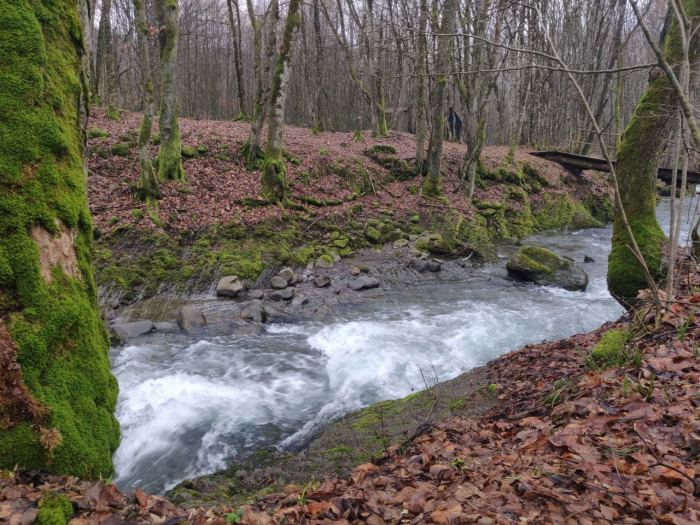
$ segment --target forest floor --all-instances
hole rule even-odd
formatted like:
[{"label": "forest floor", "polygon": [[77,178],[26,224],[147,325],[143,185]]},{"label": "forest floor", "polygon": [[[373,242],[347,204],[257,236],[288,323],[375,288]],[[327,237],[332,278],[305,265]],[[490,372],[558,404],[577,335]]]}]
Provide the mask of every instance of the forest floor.
[{"label": "forest floor", "polygon": [[[478,388],[465,388],[465,402],[490,398],[483,413],[466,413],[436,422],[428,415],[404,441],[387,444],[384,454],[358,466],[348,477],[332,477],[301,485],[289,484],[243,507],[226,500],[189,510],[141,491],[123,494],[113,485],[37,473],[5,473],[0,480],[0,520],[13,524],[29,524],[43,511],[45,520],[63,497],[72,504],[63,509],[72,525],[133,523],[288,524],[352,523],[373,525],[387,523],[474,523],[483,524],[546,523],[586,524],[609,523],[690,525],[700,523],[700,326],[697,322],[700,306],[700,267],[686,256],[681,264],[680,287],[676,303],[658,323],[651,308],[642,308],[632,317],[625,317],[592,333],[525,347],[492,361],[480,372]],[[439,392],[428,390],[424,394],[429,406],[439,403]],[[275,479],[265,477],[261,469],[260,486],[275,486]]]}]

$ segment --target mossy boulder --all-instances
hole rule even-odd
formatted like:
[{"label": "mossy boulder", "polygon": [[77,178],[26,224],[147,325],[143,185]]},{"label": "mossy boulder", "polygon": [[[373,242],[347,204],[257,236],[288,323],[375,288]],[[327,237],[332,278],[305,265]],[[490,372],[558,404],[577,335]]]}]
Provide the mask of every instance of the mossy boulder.
[{"label": "mossy boulder", "polygon": [[588,284],[588,276],[585,271],[578,266],[572,261],[544,248],[528,246],[520,249],[513,255],[507,265],[508,274],[517,279],[532,282],[537,284],[560,287],[572,291],[585,291]]},{"label": "mossy boulder", "polygon": [[601,228],[605,227],[604,223],[594,218],[588,210],[580,203],[576,203],[574,210],[574,215],[572,219],[571,226],[574,229]]},{"label": "mossy boulder", "polygon": [[368,226],[365,231],[365,235],[367,239],[374,243],[380,243],[381,241],[382,236],[380,232],[372,226]]},{"label": "mossy boulder", "polygon": [[435,254],[450,254],[452,251],[451,247],[445,241],[441,235],[436,233],[433,233],[424,235],[415,241],[414,245],[417,249]]}]

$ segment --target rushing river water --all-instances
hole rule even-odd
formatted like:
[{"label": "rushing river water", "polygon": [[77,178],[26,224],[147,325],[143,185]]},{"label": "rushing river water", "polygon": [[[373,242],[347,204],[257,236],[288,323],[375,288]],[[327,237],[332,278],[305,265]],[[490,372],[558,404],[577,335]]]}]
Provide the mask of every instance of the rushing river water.
[{"label": "rushing river water", "polygon": [[[529,343],[551,340],[590,330],[619,316],[623,310],[607,293],[605,275],[612,228],[543,234],[527,239],[527,243],[549,248],[582,262],[585,254],[593,257],[596,262],[583,265],[591,279],[586,293],[516,284],[506,280],[505,262],[515,247],[501,247],[501,263],[465,271],[464,281],[424,283],[389,292],[373,300],[339,309],[328,322],[269,326],[260,334],[241,337],[216,337],[203,339],[183,334],[152,334],[134,345],[112,350],[113,368],[121,387],[117,415],[122,427],[122,443],[115,456],[118,485],[123,488],[141,487],[151,491],[163,491],[185,478],[209,473],[226,466],[226,462],[264,447],[295,448],[314,430],[343,415],[384,399],[401,397],[424,387],[419,368],[436,371],[439,379],[443,381]],[[668,231],[668,200],[659,205],[659,221]],[[684,219],[683,244],[689,227]]]}]

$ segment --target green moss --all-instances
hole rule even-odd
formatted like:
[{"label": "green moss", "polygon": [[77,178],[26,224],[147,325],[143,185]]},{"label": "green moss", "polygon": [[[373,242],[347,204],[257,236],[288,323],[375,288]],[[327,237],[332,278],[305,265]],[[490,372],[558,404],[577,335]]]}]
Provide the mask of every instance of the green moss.
[{"label": "green moss", "polygon": [[551,193],[546,193],[535,211],[534,209],[532,213],[535,225],[540,230],[549,230],[562,228],[571,224],[575,214],[575,206],[573,200],[570,195],[563,193],[559,194]]},{"label": "green moss", "polygon": [[576,203],[574,209],[574,215],[572,219],[571,225],[573,229],[602,228],[605,226],[602,222],[594,218],[582,203]]},{"label": "green moss", "polygon": [[366,153],[368,156],[372,156],[373,154],[380,153],[396,154],[397,152],[396,147],[386,144],[376,144],[367,150]]},{"label": "green moss", "polygon": [[124,143],[118,143],[113,145],[110,149],[111,153],[116,156],[122,157],[126,157],[130,154],[131,145]]},{"label": "green moss", "polygon": [[382,236],[380,232],[376,229],[374,227],[368,226],[365,230],[365,236],[373,243],[380,243],[382,239]]},{"label": "green moss", "polygon": [[132,216],[134,221],[137,222],[141,219],[143,215],[143,211],[140,209],[133,209],[132,212]]},{"label": "green moss", "polygon": [[193,146],[189,146],[185,145],[181,147],[181,156],[184,158],[193,158],[197,155],[197,151],[195,147]]},{"label": "green moss", "polygon": [[158,133],[154,133],[151,138],[151,141],[153,145],[159,145],[160,143],[160,136]]},{"label": "green moss", "polygon": [[611,366],[621,364],[624,360],[624,348],[630,339],[631,335],[629,332],[618,330],[611,330],[604,334],[600,341],[595,345],[591,351],[591,355],[598,365]]},{"label": "green moss", "polygon": [[328,149],[327,149],[324,148],[319,150],[319,153],[323,155],[328,155],[330,153]]},{"label": "green moss", "polygon": [[53,492],[45,492],[39,501],[37,517],[35,523],[38,525],[65,525],[73,514],[73,508],[71,503],[65,495]]},{"label": "green moss", "polygon": [[200,156],[206,156],[208,153],[208,149],[207,147],[203,145],[199,145],[197,148],[197,154]]},{"label": "green moss", "polygon": [[[0,2],[0,120],[3,130],[0,134],[0,253],[12,269],[12,275],[3,277],[0,313],[19,348],[17,357],[28,389],[51,412],[40,426],[48,430],[56,428],[61,440],[52,450],[42,445],[34,422],[24,421],[13,427],[0,429],[0,468],[40,470],[86,477],[109,476],[114,470],[110,459],[119,442],[119,426],[114,416],[118,387],[109,367],[108,336],[99,315],[91,266],[92,224],[86,201],[78,102],[84,94],[80,71],[83,46],[79,19],[75,2],[54,0],[49,2]],[[56,234],[60,225],[73,230],[78,276],[69,277],[58,267],[52,271],[52,281],[42,278],[39,250],[29,233],[34,225]]]},{"label": "green moss", "polygon": [[112,106],[108,106],[106,113],[106,117],[117,122],[121,120],[121,115],[119,109],[116,108]]},{"label": "green moss", "polygon": [[102,139],[106,138],[110,135],[109,134],[108,132],[96,126],[93,126],[87,130],[87,135],[89,139],[101,138]]},{"label": "green moss", "polygon": [[111,153],[107,150],[103,148],[97,148],[94,150],[97,156],[104,159],[109,158],[110,154]]},{"label": "green moss", "polygon": [[261,182],[263,186],[262,193],[267,200],[272,203],[282,203],[286,198],[287,189],[286,172],[286,166],[282,160],[269,157],[265,159],[263,164]]}]

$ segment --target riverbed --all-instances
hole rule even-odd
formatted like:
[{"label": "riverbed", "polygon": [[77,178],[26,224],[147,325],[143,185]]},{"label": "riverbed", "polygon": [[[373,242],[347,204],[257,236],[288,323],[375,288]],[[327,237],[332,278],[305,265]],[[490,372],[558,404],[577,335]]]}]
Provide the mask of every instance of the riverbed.
[{"label": "riverbed", "polygon": [[[531,237],[522,243],[545,247],[578,261],[590,276],[587,292],[572,292],[555,288],[526,285],[506,280],[505,262],[518,246],[501,246],[498,264],[467,268],[459,279],[434,280],[378,289],[371,301],[339,306],[324,321],[266,325],[263,332],[246,336],[200,337],[179,333],[154,333],[112,351],[113,370],[121,386],[117,414],[122,430],[122,442],[114,458],[117,473],[115,481],[122,489],[140,487],[152,492],[164,491],[186,478],[207,474],[225,467],[227,462],[266,447],[299,448],[313,432],[348,413],[385,399],[402,397],[424,387],[424,381],[446,380],[529,343],[552,340],[591,330],[620,316],[624,309],[608,294],[605,279],[612,228],[547,233]],[[662,202],[656,212],[664,230],[668,232],[669,199]],[[681,243],[685,244],[690,221],[685,219]],[[587,254],[594,262],[582,263]]]}]

